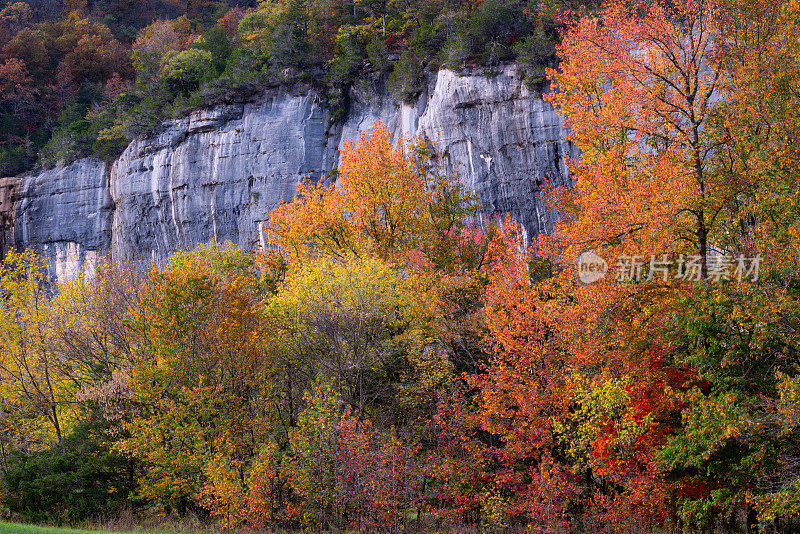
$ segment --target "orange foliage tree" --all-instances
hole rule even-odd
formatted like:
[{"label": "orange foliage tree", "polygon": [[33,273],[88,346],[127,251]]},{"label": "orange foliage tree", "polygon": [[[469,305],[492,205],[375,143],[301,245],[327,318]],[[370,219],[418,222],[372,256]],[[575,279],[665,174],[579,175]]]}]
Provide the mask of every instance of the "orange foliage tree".
[{"label": "orange foliage tree", "polygon": [[480,399],[477,415],[481,428],[495,437],[493,461],[487,468],[487,487],[481,495],[484,512],[501,525],[521,522],[535,526],[544,532],[558,532],[582,526],[610,533],[668,521],[670,491],[655,465],[656,453],[674,428],[674,418],[680,404],[664,392],[685,387],[685,371],[672,365],[664,353],[669,345],[664,333],[672,300],[665,288],[653,283],[646,288],[609,285],[579,286],[570,279],[571,272],[538,281],[532,280],[534,259],[522,245],[521,233],[508,221],[500,235],[490,245],[490,264],[484,302],[486,340],[492,356],[484,369],[472,379]]},{"label": "orange foliage tree", "polygon": [[[590,248],[609,258],[692,253],[699,263],[698,287],[656,276],[619,284],[607,279],[589,286],[578,283],[571,268],[533,289],[548,296],[537,305],[563,357],[562,377],[547,378],[564,383],[570,412],[554,423],[555,438],[573,471],[587,474],[580,499],[581,521],[593,528],[620,531],[678,521],[688,528],[705,528],[727,514],[745,515],[748,529],[756,523],[752,504],[747,504],[743,487],[759,484],[771,467],[764,451],[777,445],[766,424],[777,378],[765,370],[768,361],[783,370],[795,338],[773,333],[771,319],[753,325],[750,316],[769,317],[779,308],[786,318],[795,316],[792,291],[759,281],[758,290],[709,284],[709,259],[720,253],[757,255],[761,246],[792,245],[793,195],[783,193],[788,170],[794,168],[792,92],[786,88],[795,75],[795,13],[789,4],[777,12],[765,3],[698,1],[624,3],[609,0],[598,13],[570,24],[561,45],[562,69],[549,72],[560,91],[548,97],[567,114],[572,139],[583,152],[571,162],[576,187],[556,191],[564,217],[552,235],[541,237],[537,249],[562,266]],[[746,386],[738,366],[740,335],[750,331]],[[785,249],[777,272],[789,273],[793,261]],[[729,314],[705,316],[694,309],[715,310],[730,305]],[[708,415],[716,409],[725,414],[726,425]],[[743,313],[735,298],[743,298],[753,309]],[[794,448],[780,445],[790,464]],[[499,408],[517,405],[504,399]],[[519,320],[513,314],[501,324]],[[511,365],[515,373],[529,368]],[[727,331],[728,320],[739,324]]]},{"label": "orange foliage tree", "polygon": [[436,148],[421,138],[393,146],[389,131],[378,121],[374,128],[362,135],[357,143],[348,142],[342,150],[337,184],[326,185],[323,180],[316,184],[306,181],[299,186],[297,196],[292,203],[284,204],[271,213],[268,229],[271,242],[296,260],[322,253],[340,255],[348,253],[362,255],[368,253],[397,258],[412,250],[438,245],[466,226],[466,218],[477,211],[478,205],[474,196],[458,180],[458,176],[446,172]]},{"label": "orange foliage tree", "polygon": [[558,50],[563,60],[559,69],[548,71],[557,90],[546,97],[563,111],[571,132],[569,136],[582,153],[570,163],[575,180],[574,189],[560,189],[564,219],[554,237],[557,250],[571,258],[590,248],[614,254],[662,254],[688,251],[699,256],[703,278],[707,273],[707,254],[721,243],[720,228],[724,211],[729,210],[739,194],[752,185],[746,176],[721,173],[716,161],[725,156],[719,138],[714,135],[712,121],[721,99],[721,85],[725,74],[715,46],[723,38],[716,0],[688,0],[630,3],[616,0],[605,2],[597,16],[582,18],[570,26]]}]

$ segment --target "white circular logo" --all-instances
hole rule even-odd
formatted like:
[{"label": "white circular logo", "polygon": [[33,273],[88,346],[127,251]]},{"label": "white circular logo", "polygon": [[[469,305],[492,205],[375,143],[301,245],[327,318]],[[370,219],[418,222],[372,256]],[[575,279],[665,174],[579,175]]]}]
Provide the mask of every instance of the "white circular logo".
[{"label": "white circular logo", "polygon": [[603,278],[608,270],[608,265],[605,260],[593,252],[589,251],[583,253],[578,257],[577,262],[578,277],[583,283],[587,284],[595,282]]}]

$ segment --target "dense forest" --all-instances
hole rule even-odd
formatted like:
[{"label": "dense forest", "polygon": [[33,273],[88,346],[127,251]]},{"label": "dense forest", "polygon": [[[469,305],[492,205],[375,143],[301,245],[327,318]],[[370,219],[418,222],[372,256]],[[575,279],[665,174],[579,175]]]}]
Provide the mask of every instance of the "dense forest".
[{"label": "dense forest", "polygon": [[163,120],[215,102],[246,98],[271,85],[313,85],[325,96],[331,122],[341,119],[346,111],[350,89],[357,84],[385,84],[398,99],[412,101],[422,92],[426,71],[440,67],[496,66],[505,61],[517,60],[525,67],[530,87],[538,90],[544,85],[544,68],[554,65],[560,15],[584,2],[523,0],[478,2],[413,0],[293,0],[265,1],[255,6],[255,0],[91,0],[68,0],[64,6],[55,0],[12,1],[7,1],[0,14],[0,175],[13,175],[37,165],[50,167],[89,155],[109,159],[119,154],[132,138],[157,128]]},{"label": "dense forest", "polygon": [[568,533],[677,532],[796,532],[800,525],[800,188],[800,2],[755,0],[607,0],[603,5],[503,2],[320,3],[286,0],[256,6],[97,4],[52,9],[15,2],[2,9],[4,161],[21,169],[34,161],[114,148],[167,114],[264,83],[325,83],[332,103],[371,71],[411,99],[419,71],[434,65],[531,61],[531,84],[540,84],[543,66],[551,88],[544,96],[562,112],[580,154],[569,162],[574,185],[547,184],[546,194],[561,216],[556,228],[528,243],[512,219],[477,220],[478,200],[444,164],[439,147],[422,137],[393,142],[381,123],[342,150],[335,185],[305,181],[294,199],[269,214],[269,246],[256,252],[210,243],[146,270],[111,263],[52,292],[42,281],[42,260],[31,252],[9,253],[0,270],[0,515],[31,521],[73,524],[124,513],[145,519],[191,517],[216,527],[374,532],[473,530]]}]

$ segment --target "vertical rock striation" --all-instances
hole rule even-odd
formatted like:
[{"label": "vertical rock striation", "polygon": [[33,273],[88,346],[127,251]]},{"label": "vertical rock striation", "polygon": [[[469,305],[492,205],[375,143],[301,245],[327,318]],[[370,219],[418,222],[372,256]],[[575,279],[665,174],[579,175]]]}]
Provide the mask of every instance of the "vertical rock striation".
[{"label": "vertical rock striation", "polygon": [[16,248],[32,248],[49,260],[48,276],[52,280],[63,281],[78,274],[92,274],[100,257],[110,249],[112,228],[111,223],[114,207],[110,192],[106,165],[101,161],[86,157],[65,167],[55,168],[33,175],[23,176],[19,182],[16,204],[14,211],[14,231]]},{"label": "vertical rock striation", "polygon": [[0,183],[0,193],[18,197],[12,211],[0,197],[0,214],[8,227],[13,226],[16,247],[32,246],[51,259],[51,276],[61,279],[92,270],[98,254],[109,251],[117,261],[163,260],[176,251],[209,241],[230,241],[246,247],[264,246],[263,224],[272,208],[293,198],[299,181],[308,176],[315,180],[337,165],[339,149],[381,119],[397,139],[422,134],[438,142],[445,154],[448,166],[480,197],[485,217],[508,213],[521,222],[530,236],[550,228],[556,215],[540,196],[543,183],[548,180],[566,184],[569,178],[564,158],[572,152],[558,114],[546,103],[528,91],[513,64],[490,76],[480,72],[460,75],[445,69],[430,77],[428,87],[415,105],[400,104],[380,89],[354,91],[348,117],[342,124],[330,125],[320,97],[313,90],[294,92],[283,89],[268,90],[255,102],[216,106],[167,123],[160,135],[135,140],[110,167],[94,159],[79,160],[66,167],[22,177],[18,182]]},{"label": "vertical rock striation", "polygon": [[298,184],[305,176],[318,177],[331,167],[333,150],[329,147],[323,110],[314,92],[301,95],[275,91],[256,103],[221,106],[193,113],[189,117],[171,122],[159,137],[135,140],[111,167],[111,193],[116,203],[114,215],[112,247],[113,255],[120,260],[145,259],[161,260],[178,250],[192,248],[198,243],[212,241],[230,241],[250,248],[263,243],[261,224],[269,211],[281,202],[293,198]]}]

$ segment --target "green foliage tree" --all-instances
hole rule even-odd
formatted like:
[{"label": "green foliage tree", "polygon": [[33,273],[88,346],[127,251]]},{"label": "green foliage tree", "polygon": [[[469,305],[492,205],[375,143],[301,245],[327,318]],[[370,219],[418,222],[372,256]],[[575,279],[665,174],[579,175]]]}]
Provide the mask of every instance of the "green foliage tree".
[{"label": "green foliage tree", "polygon": [[425,74],[420,60],[411,51],[405,51],[400,57],[393,70],[387,82],[387,87],[397,99],[406,102],[412,102],[421,94],[425,87]]},{"label": "green foliage tree", "polygon": [[204,50],[193,48],[165,56],[161,77],[175,92],[187,95],[200,87],[203,82],[210,79],[214,74],[214,64],[211,52]]},{"label": "green foliage tree", "polygon": [[683,404],[681,429],[667,443],[659,455],[671,476],[683,478],[696,491],[680,496],[679,513],[687,528],[710,528],[718,522],[749,510],[750,522],[755,522],[752,500],[762,496],[775,484],[782,487],[797,480],[798,473],[794,465],[800,451],[795,445],[796,430],[779,408],[781,386],[797,378],[799,359],[800,312],[796,297],[773,286],[743,287],[726,285],[698,288],[680,308],[685,311],[677,316],[675,363],[686,366],[696,373],[694,386],[684,392],[676,392]]},{"label": "green foliage tree", "polygon": [[231,42],[229,37],[223,28],[216,26],[209,30],[197,41],[193,45],[194,48],[207,51],[211,55],[212,63],[215,69],[216,74],[221,74],[224,70],[231,52]]},{"label": "green foliage tree", "polygon": [[87,421],[76,426],[61,443],[37,452],[26,453],[18,452],[7,459],[0,473],[4,489],[3,502],[11,512],[29,522],[74,523],[97,519],[124,506],[134,485],[133,473],[129,461],[111,450],[111,444],[106,434],[109,425],[94,413]]}]

